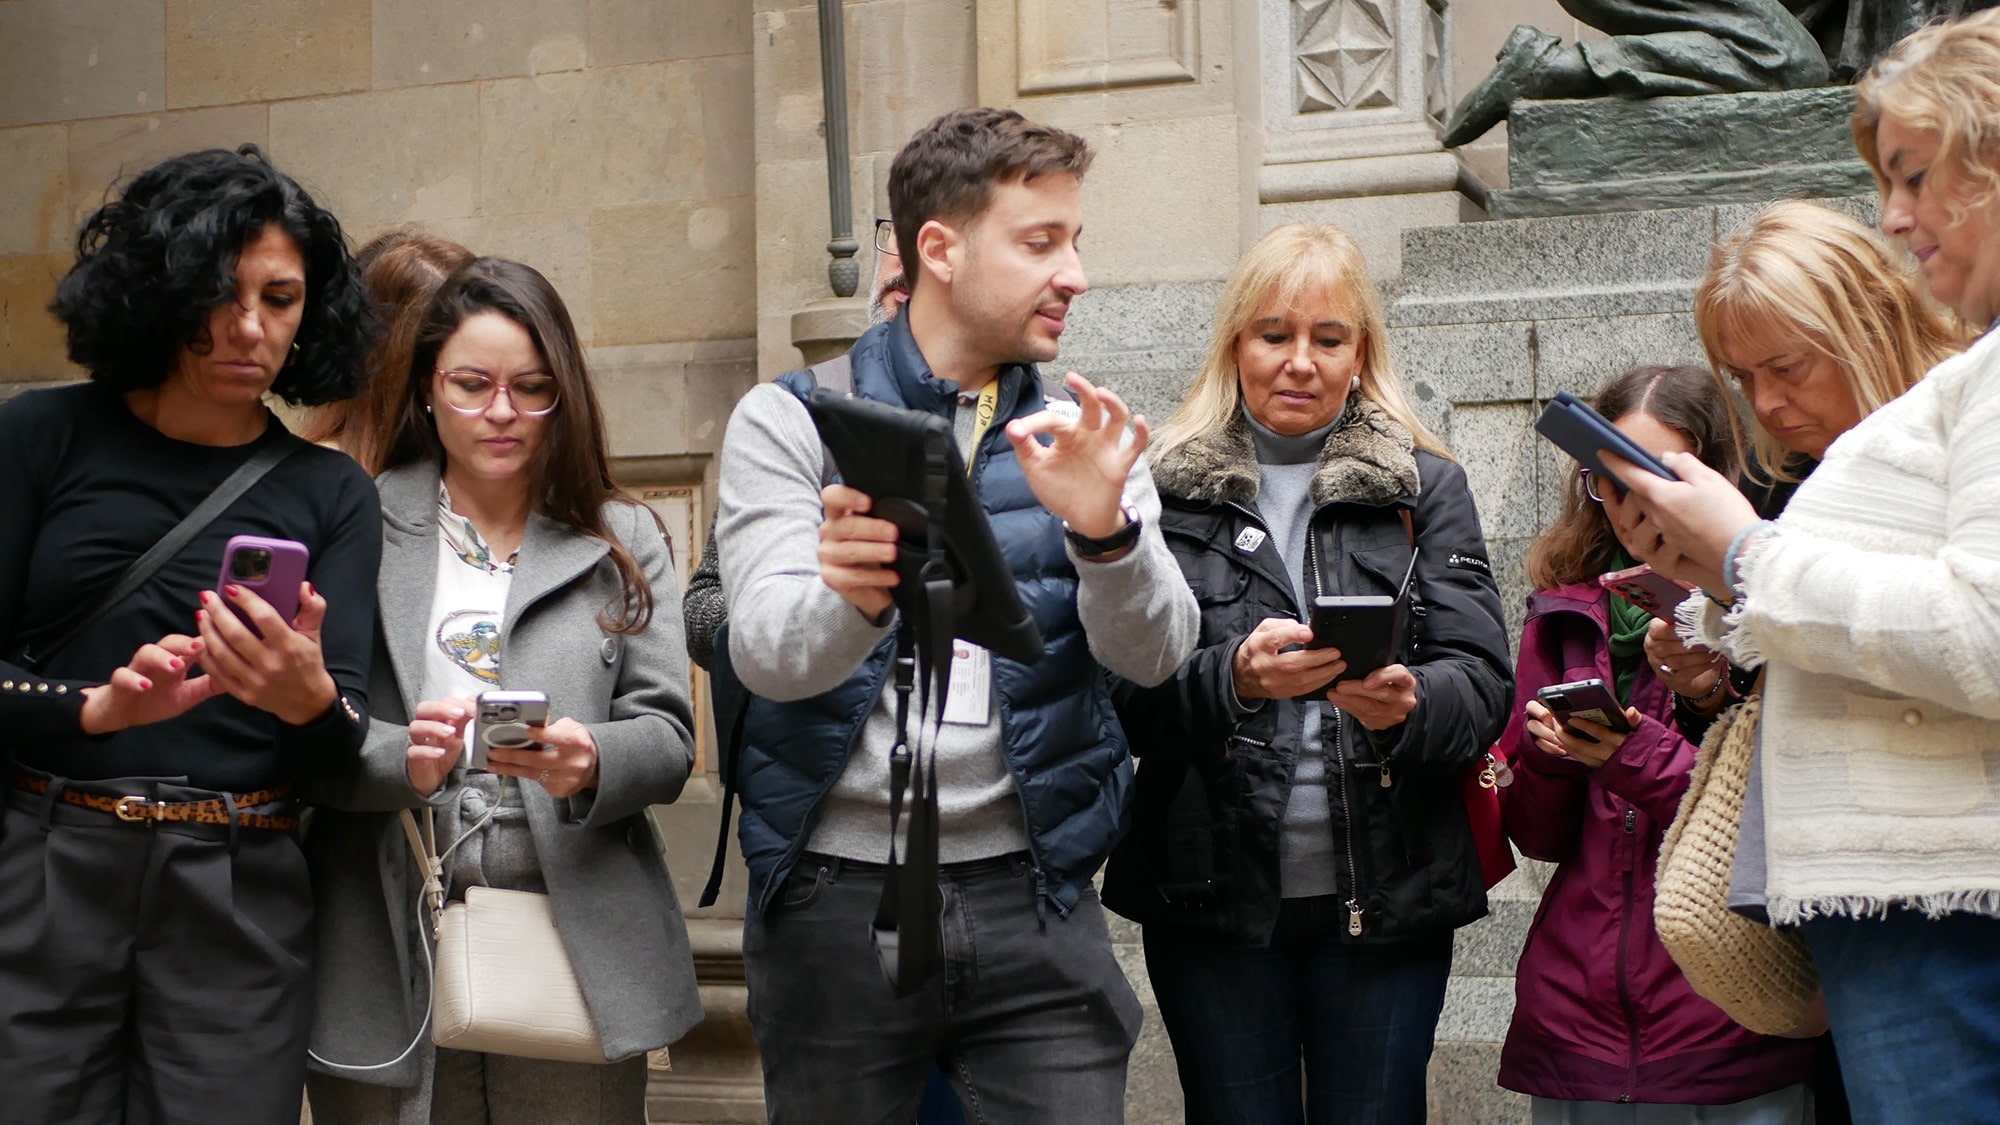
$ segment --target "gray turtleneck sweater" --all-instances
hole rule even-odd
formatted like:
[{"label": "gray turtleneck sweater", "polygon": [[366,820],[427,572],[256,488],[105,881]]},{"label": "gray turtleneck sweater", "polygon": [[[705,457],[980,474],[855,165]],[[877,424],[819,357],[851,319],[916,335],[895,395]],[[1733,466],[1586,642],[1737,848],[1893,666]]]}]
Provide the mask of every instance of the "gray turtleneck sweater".
[{"label": "gray turtleneck sweater", "polygon": [[[1291,706],[1297,713],[1300,730],[1298,759],[1285,809],[1280,841],[1280,879],[1283,898],[1302,898],[1336,893],[1336,862],[1330,810],[1327,754],[1320,737],[1332,706],[1322,699],[1309,701],[1265,701],[1266,705]],[[1303,619],[1308,619],[1311,596],[1306,568],[1309,525],[1313,512],[1311,485],[1320,452],[1346,413],[1322,428],[1297,436],[1279,435],[1260,424],[1245,411],[1261,476],[1255,505],[1265,520],[1273,545],[1285,563]]]}]

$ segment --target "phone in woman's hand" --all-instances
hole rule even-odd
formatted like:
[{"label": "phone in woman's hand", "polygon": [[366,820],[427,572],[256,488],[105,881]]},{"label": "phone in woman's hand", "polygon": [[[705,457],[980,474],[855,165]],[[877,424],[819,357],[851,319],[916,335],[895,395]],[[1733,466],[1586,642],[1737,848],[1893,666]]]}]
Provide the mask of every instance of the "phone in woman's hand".
[{"label": "phone in woman's hand", "polygon": [[528,734],[529,728],[548,725],[549,703],[545,694],[538,691],[487,691],[478,696],[473,728],[466,744],[466,769],[471,770],[487,770],[488,751],[492,748],[518,749],[531,747],[535,744]]},{"label": "phone in woman's hand", "polygon": [[227,541],[216,588],[218,598],[260,639],[262,631],[222,593],[224,586],[234,585],[254,591],[287,623],[294,621],[299,613],[300,586],[306,579],[310,553],[305,545],[291,540],[239,535]]},{"label": "phone in woman's hand", "polygon": [[[1544,687],[1537,691],[1536,697],[1566,729],[1572,717],[1579,717],[1608,728],[1616,733],[1627,734],[1633,729],[1612,692],[1602,679],[1593,678],[1584,680]],[[1570,730],[1572,736],[1588,741],[1598,741],[1580,731]]]}]

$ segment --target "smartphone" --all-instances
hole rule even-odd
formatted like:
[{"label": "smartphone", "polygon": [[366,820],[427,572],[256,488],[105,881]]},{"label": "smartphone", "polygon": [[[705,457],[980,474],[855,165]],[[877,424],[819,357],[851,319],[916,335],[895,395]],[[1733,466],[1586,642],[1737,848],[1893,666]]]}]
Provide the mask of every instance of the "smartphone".
[{"label": "smartphone", "polygon": [[[227,541],[216,587],[219,596],[226,585],[237,585],[254,591],[288,623],[296,619],[299,609],[299,590],[306,577],[310,554],[306,545],[290,540],[238,535]],[[220,599],[255,635],[263,636],[255,625],[225,596]]]},{"label": "smartphone", "polygon": [[549,705],[545,694],[538,691],[490,691],[479,694],[472,729],[466,741],[466,769],[471,770],[487,770],[488,750],[495,747],[517,749],[535,745],[528,733],[529,727],[544,726],[548,723]]},{"label": "smartphone", "polygon": [[[1579,717],[1599,724],[1621,734],[1629,733],[1632,729],[1614,695],[1602,679],[1592,678],[1584,680],[1544,687],[1536,691],[1537,699],[1554,714],[1557,720],[1567,726],[1572,717]],[[1579,731],[1570,731],[1573,736],[1589,741],[1596,741]]]},{"label": "smartphone", "polygon": [[1655,573],[1647,563],[1603,575],[1597,580],[1603,588],[1661,620],[1673,622],[1676,609],[1695,587]]},{"label": "smartphone", "polygon": [[1614,474],[1605,469],[1598,453],[1607,450],[1664,479],[1680,479],[1655,456],[1641,448],[1588,404],[1566,392],[1558,392],[1535,423],[1536,430],[1561,448],[1593,473],[1623,485]]},{"label": "smartphone", "polygon": [[1347,667],[1331,683],[1364,678],[1375,670],[1396,662],[1407,621],[1411,583],[1418,554],[1414,549],[1396,595],[1315,596],[1310,621],[1314,637],[1306,644],[1307,649],[1338,648]]}]

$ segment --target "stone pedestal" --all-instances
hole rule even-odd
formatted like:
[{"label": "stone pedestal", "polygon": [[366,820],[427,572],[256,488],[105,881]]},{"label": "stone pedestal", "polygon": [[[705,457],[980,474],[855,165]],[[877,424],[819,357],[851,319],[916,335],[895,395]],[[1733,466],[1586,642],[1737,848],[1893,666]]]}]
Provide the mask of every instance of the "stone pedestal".
[{"label": "stone pedestal", "polygon": [[1856,155],[1848,122],[1854,106],[1853,88],[1842,86],[1780,92],[1627,100],[1615,98],[1515,102],[1510,111],[1509,188],[1491,194],[1487,208],[1495,219],[1758,202],[1790,197],[1843,197],[1872,192],[1873,177]]}]

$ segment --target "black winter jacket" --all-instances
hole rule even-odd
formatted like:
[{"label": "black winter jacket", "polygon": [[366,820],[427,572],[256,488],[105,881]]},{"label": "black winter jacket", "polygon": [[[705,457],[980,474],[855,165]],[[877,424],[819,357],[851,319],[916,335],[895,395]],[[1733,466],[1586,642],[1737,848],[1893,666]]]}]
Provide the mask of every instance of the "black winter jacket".
[{"label": "black winter jacket", "polygon": [[[1395,941],[1469,923],[1487,912],[1483,881],[1462,798],[1461,776],[1504,728],[1512,693],[1511,662],[1498,594],[1464,471],[1449,459],[1413,449],[1410,433],[1363,399],[1327,440],[1313,478],[1311,536],[1320,566],[1307,565],[1307,580],[1325,594],[1394,594],[1408,567],[1413,533],[1419,553],[1403,660],[1417,679],[1418,706],[1399,727],[1372,734],[1344,713],[1322,727],[1341,896],[1350,909],[1346,933],[1363,944]],[[1170,923],[1258,946],[1268,943],[1280,906],[1279,841],[1301,735],[1299,703],[1269,700],[1245,715],[1233,704],[1232,669],[1236,649],[1263,618],[1300,616],[1286,568],[1265,531],[1255,503],[1260,477],[1247,425],[1239,419],[1223,431],[1189,441],[1160,458],[1154,470],[1164,505],[1162,529],[1203,610],[1199,646],[1174,678],[1151,690],[1120,683],[1113,690],[1133,751],[1140,758],[1131,830],[1110,858],[1102,894],[1104,905],[1141,924]]]}]

